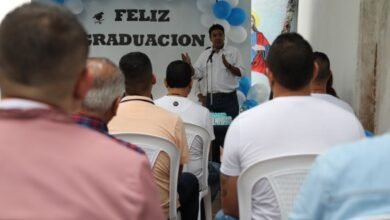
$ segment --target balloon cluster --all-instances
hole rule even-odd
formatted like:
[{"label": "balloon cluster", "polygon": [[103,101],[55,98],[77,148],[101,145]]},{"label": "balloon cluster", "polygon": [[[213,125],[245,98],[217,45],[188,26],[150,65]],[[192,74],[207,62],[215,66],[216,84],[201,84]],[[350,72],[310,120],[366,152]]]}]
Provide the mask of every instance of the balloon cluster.
[{"label": "balloon cluster", "polygon": [[270,88],[268,79],[262,74],[265,77],[264,80],[251,84],[251,79],[248,77],[242,77],[239,82],[239,87],[237,91],[237,96],[241,112],[247,110],[256,106],[268,100],[270,95]]},{"label": "balloon cluster", "polygon": [[236,43],[242,43],[246,40],[248,35],[246,29],[241,25],[247,20],[247,15],[245,11],[241,8],[237,7],[239,0],[197,0],[197,8],[202,12],[201,19],[201,24],[207,28],[214,24],[219,24],[223,26],[225,30],[225,33],[230,40]]}]

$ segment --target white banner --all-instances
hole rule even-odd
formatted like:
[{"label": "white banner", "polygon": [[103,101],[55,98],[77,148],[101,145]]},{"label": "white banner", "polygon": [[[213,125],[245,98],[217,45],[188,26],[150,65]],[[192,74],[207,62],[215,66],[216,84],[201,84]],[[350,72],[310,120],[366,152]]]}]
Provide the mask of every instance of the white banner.
[{"label": "white banner", "polygon": [[[217,19],[211,14],[206,14],[200,10],[198,4],[203,1],[204,5],[212,10],[213,0],[174,0],[170,1],[164,0],[114,0],[110,1],[96,0],[84,0],[83,10],[78,16],[80,20],[84,25],[89,33],[88,38],[90,45],[90,55],[107,57],[118,63],[121,56],[129,52],[136,51],[141,51],[147,54],[150,58],[152,62],[154,72],[157,77],[157,84],[152,91],[155,98],[160,97],[166,93],[163,83],[166,68],[169,63],[174,60],[181,59],[180,53],[188,52],[194,62],[203,50],[210,45],[208,33],[208,25],[215,23],[220,23],[226,25],[226,21]],[[228,42],[228,44],[238,47],[249,70],[249,60],[250,42],[248,36],[242,43],[238,44]],[[237,6],[246,10],[248,15],[250,10],[250,1],[243,1]],[[245,33],[250,31],[248,18],[243,25]],[[229,34],[227,29],[226,39],[228,39]],[[209,18],[206,23],[205,17]]]}]

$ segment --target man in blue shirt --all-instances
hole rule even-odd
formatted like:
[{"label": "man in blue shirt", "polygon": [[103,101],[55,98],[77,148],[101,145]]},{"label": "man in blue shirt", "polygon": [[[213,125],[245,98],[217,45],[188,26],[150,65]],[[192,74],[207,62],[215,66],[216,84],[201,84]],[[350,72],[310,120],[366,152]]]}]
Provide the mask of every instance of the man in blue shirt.
[{"label": "man in blue shirt", "polygon": [[390,168],[389,164],[390,146],[390,135],[387,134],[380,137],[365,140],[352,144],[345,145],[333,148],[318,158],[312,168],[306,180],[296,201],[294,211],[290,214],[290,219],[296,220],[311,219],[319,220],[324,219],[349,219],[360,218],[370,216],[380,216],[390,213]]}]

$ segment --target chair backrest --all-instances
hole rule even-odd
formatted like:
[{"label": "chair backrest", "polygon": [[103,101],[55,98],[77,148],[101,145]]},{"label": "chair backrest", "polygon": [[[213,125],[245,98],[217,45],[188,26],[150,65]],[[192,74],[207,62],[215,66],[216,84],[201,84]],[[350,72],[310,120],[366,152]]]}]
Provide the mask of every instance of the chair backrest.
[{"label": "chair backrest", "polygon": [[288,219],[288,215],[292,210],[295,198],[313,162],[317,155],[294,155],[292,156],[284,156],[257,162],[249,167],[240,174],[237,185],[238,189],[239,212],[240,220],[250,220],[252,217],[252,191],[256,183],[261,179],[265,178],[269,183],[276,197],[281,213],[282,220]]},{"label": "chair backrest", "polygon": [[[190,163],[185,165],[184,170],[192,173],[198,177],[200,189],[201,191],[208,188],[208,161],[210,148],[211,138],[209,134],[205,128],[189,123],[185,123],[185,128],[190,154]],[[201,154],[201,158],[196,158],[191,155],[192,149],[196,144],[201,144],[202,146],[198,148],[202,151],[196,154]],[[200,166],[200,173],[195,173],[191,168],[192,162],[196,168]],[[199,137],[201,141],[197,141]]]},{"label": "chair backrest", "polygon": [[163,138],[145,134],[135,133],[115,133],[110,134],[120,139],[137,145],[144,150],[149,160],[149,161],[152,168],[154,164],[158,155],[161,151],[166,152],[170,159],[170,178],[169,197],[170,201],[169,210],[169,219],[173,220],[177,218],[177,210],[176,208],[178,176],[180,161],[180,154],[176,145],[169,141]]}]

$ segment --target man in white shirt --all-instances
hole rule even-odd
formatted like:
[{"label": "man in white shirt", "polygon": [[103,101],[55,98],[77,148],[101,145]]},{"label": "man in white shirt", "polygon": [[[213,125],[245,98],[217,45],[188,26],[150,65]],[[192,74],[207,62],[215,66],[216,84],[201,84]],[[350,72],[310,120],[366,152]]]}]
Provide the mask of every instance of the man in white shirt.
[{"label": "man in white shirt", "polygon": [[[194,70],[194,75],[196,79],[202,79],[207,81],[207,94],[206,107],[212,112],[224,112],[228,115],[234,118],[238,115],[239,109],[236,91],[238,87],[238,80],[244,72],[245,70],[243,66],[240,54],[237,48],[225,45],[225,35],[223,26],[214,23],[209,30],[209,36],[212,43],[212,47],[204,51],[199,57],[193,66]],[[182,59],[189,64],[191,64],[191,60],[187,54],[182,54]]]},{"label": "man in white shirt", "polygon": [[[155,104],[167,110],[178,114],[185,123],[193,124],[206,129],[213,141],[215,137],[212,124],[211,115],[208,109],[188,99],[187,97],[191,91],[193,82],[191,78],[191,66],[183,61],[178,60],[170,63],[167,68],[166,72],[165,85],[168,91],[167,95],[155,100]],[[200,178],[202,174],[202,153],[203,143],[199,138],[194,135],[189,136],[187,132],[187,138],[189,149],[189,154],[190,158],[187,165],[188,171]],[[213,185],[215,183],[209,183]]]},{"label": "man in white shirt", "polygon": [[327,101],[336,105],[353,114],[354,114],[354,111],[350,105],[344,101],[332,95],[326,93],[327,86],[327,82],[330,78],[332,74],[331,70],[330,69],[330,63],[329,59],[326,54],[325,54],[321,52],[314,52],[314,59],[318,66],[318,73],[316,78],[312,81],[311,86],[311,95],[314,97]]},{"label": "man in white shirt", "polygon": [[[223,212],[227,215],[235,217],[239,216],[237,193],[237,180],[242,171],[259,161],[281,156],[303,154],[319,154],[336,144],[351,142],[363,138],[364,134],[363,128],[355,116],[332,104],[310,96],[310,83],[318,67],[314,63],[312,48],[306,40],[296,33],[287,33],[279,36],[274,42],[271,47],[267,62],[268,66],[267,71],[274,94],[274,99],[243,113],[235,119],[229,128],[225,141],[224,152],[221,169],[221,197]],[[252,202],[252,219],[281,219],[280,210],[273,191],[266,180],[261,180],[256,185],[253,191]],[[221,212],[218,217],[224,216]]]}]

